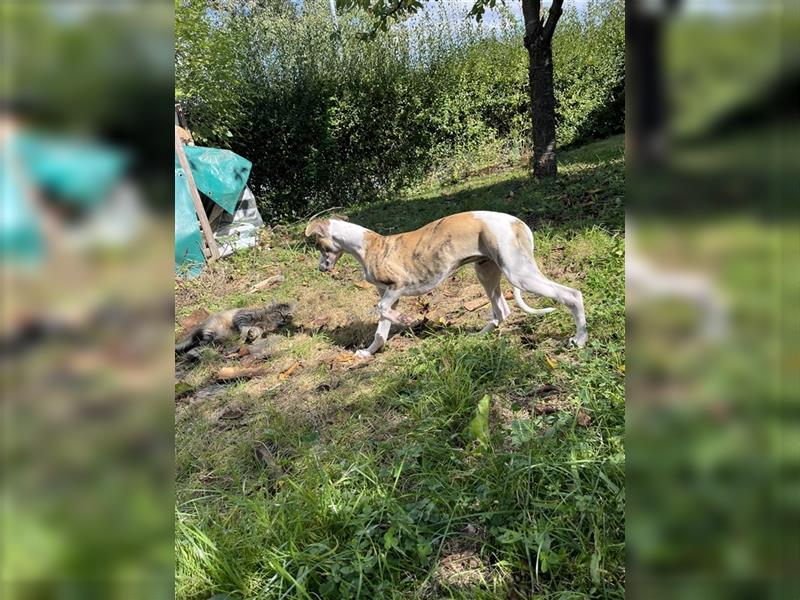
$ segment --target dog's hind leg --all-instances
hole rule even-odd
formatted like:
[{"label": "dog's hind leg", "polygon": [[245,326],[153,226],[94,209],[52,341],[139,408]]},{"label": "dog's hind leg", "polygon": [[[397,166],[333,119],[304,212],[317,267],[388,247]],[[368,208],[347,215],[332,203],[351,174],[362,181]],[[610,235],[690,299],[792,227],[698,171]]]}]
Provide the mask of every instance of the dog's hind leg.
[{"label": "dog's hind leg", "polygon": [[526,262],[514,269],[504,270],[506,276],[514,287],[552,299],[569,308],[572,313],[576,326],[576,334],[569,341],[578,347],[583,347],[588,339],[582,293],[578,290],[554,282],[543,275],[534,262]]},{"label": "dog's hind leg", "polygon": [[491,302],[493,314],[492,318],[480,332],[482,334],[489,333],[497,327],[510,315],[510,309],[506,301],[501,292],[500,283],[502,272],[498,266],[490,260],[475,263],[475,270],[478,278]]}]

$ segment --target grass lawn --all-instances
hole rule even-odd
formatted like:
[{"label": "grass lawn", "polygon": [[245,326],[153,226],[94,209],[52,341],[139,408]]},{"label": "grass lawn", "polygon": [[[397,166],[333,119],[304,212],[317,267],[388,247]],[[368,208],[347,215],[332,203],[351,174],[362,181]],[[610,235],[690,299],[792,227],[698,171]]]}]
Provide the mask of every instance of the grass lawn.
[{"label": "grass lawn", "polygon": [[[418,326],[394,333],[381,353],[368,362],[353,362],[351,352],[371,342],[376,322],[377,291],[360,283],[360,269],[353,259],[344,256],[333,274],[317,272],[317,254],[302,238],[303,224],[269,231],[258,247],[220,261],[194,280],[176,283],[176,332],[199,307],[210,311],[277,301],[295,302],[294,325],[272,336],[267,356],[251,363],[261,368],[257,377],[219,384],[218,369],[239,363],[225,348],[206,348],[195,364],[177,364],[176,439],[176,598],[201,599],[217,594],[247,598],[432,598],[623,597],[625,581],[624,402],[624,164],[621,136],[561,153],[559,180],[546,183],[530,180],[521,167],[486,169],[462,181],[346,211],[352,221],[386,234],[410,230],[445,215],[473,209],[505,211],[524,219],[534,231],[537,262],[546,276],[583,291],[590,339],[581,351],[565,345],[575,326],[565,307],[541,318],[523,314],[512,302],[512,317],[490,336],[470,336],[488,320],[489,305],[470,309],[483,292],[471,267],[462,269],[426,297],[401,299],[401,311],[418,316]],[[254,284],[278,273],[286,278],[276,286],[249,293]],[[525,295],[530,306],[544,307],[546,300]]]}]

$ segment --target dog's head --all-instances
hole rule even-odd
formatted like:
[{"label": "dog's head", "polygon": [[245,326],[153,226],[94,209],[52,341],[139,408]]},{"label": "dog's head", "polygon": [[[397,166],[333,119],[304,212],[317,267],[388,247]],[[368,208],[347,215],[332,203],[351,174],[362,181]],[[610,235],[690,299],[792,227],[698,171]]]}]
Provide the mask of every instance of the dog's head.
[{"label": "dog's head", "polygon": [[331,271],[341,256],[343,252],[331,234],[331,219],[314,219],[306,226],[305,233],[306,238],[314,238],[316,246],[320,251],[319,269],[324,272]]}]

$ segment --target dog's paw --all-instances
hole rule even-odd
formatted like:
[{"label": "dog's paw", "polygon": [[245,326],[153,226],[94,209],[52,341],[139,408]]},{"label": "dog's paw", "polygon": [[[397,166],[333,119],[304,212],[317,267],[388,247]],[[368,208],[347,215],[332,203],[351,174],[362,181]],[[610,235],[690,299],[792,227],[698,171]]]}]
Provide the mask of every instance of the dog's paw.
[{"label": "dog's paw", "polygon": [[581,336],[574,336],[569,338],[568,345],[572,347],[580,348],[584,347],[587,341],[588,337],[586,334]]},{"label": "dog's paw", "polygon": [[372,357],[372,354],[368,352],[368,351],[364,349],[360,349],[355,352],[355,357],[358,359],[368,359]]}]

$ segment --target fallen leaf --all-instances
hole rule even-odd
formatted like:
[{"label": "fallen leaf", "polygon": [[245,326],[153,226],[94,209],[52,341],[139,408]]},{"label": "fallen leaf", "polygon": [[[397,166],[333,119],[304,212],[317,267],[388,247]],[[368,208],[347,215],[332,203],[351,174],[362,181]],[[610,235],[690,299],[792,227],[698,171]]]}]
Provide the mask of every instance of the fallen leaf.
[{"label": "fallen leaf", "polygon": [[188,395],[195,391],[195,387],[185,382],[182,381],[175,384],[175,398],[178,399]]},{"label": "fallen leaf", "polygon": [[373,358],[372,356],[368,358],[364,358],[360,359],[357,363],[353,364],[347,366],[347,370],[349,371],[363,368],[369,365]]},{"label": "fallen leaf", "polygon": [[226,358],[232,359],[235,358],[242,358],[250,354],[250,350],[248,346],[243,345],[238,348],[238,350],[232,353],[226,354]]},{"label": "fallen leaf", "polygon": [[290,376],[301,366],[301,362],[294,362],[290,367],[283,371],[278,375],[278,379],[281,381],[285,380]]},{"label": "fallen leaf", "polygon": [[235,406],[227,406],[216,412],[214,419],[216,428],[223,431],[237,428],[245,426],[247,421],[242,418],[246,416],[244,411],[240,408]]},{"label": "fallen leaf", "polygon": [[218,420],[237,420],[243,417],[244,413],[241,409],[234,407],[227,408],[219,415]]},{"label": "fallen leaf", "polygon": [[329,391],[338,388],[341,383],[339,379],[333,379],[329,382],[325,382],[319,385],[314,390],[318,392]]},{"label": "fallen leaf", "polygon": [[545,360],[550,368],[554,370],[557,366],[557,362],[552,358],[546,355],[545,356]]},{"label": "fallen leaf", "polygon": [[485,297],[463,303],[465,308],[470,311],[473,311],[486,305],[489,303],[489,299]]},{"label": "fallen leaf", "polygon": [[591,423],[591,417],[580,407],[576,416],[576,422],[578,426],[584,427],[588,427]]},{"label": "fallen leaf", "polygon": [[322,329],[330,321],[330,317],[326,315],[322,315],[324,316],[319,316],[313,319],[310,323],[311,327],[316,330]]},{"label": "fallen leaf", "polygon": [[272,442],[257,442],[254,448],[254,453],[258,461],[265,467],[269,469],[277,468],[277,463],[275,459],[276,447]]},{"label": "fallen leaf", "polygon": [[536,415],[544,415],[566,410],[574,411],[574,406],[569,400],[554,398],[549,400],[532,405],[532,412]]},{"label": "fallen leaf", "polygon": [[373,288],[372,284],[371,284],[364,280],[362,280],[355,282],[355,286],[362,289],[371,289]]},{"label": "fallen leaf", "polygon": [[534,391],[534,396],[544,397],[561,391],[555,386],[551,385],[544,385]]},{"label": "fallen leaf", "polygon": [[245,347],[247,351],[245,355],[243,355],[242,364],[251,364],[255,361],[264,359],[272,355],[274,351],[274,336],[264,338],[260,338],[256,340],[251,344]]},{"label": "fallen leaf", "polygon": [[231,366],[227,367],[223,367],[217,372],[217,381],[227,381],[239,379],[246,379],[259,376],[265,373],[265,369],[262,367],[242,367]]},{"label": "fallen leaf", "polygon": [[285,277],[281,274],[277,274],[268,278],[257,283],[251,287],[248,293],[253,293],[260,290],[273,285],[277,285],[285,281]]}]

